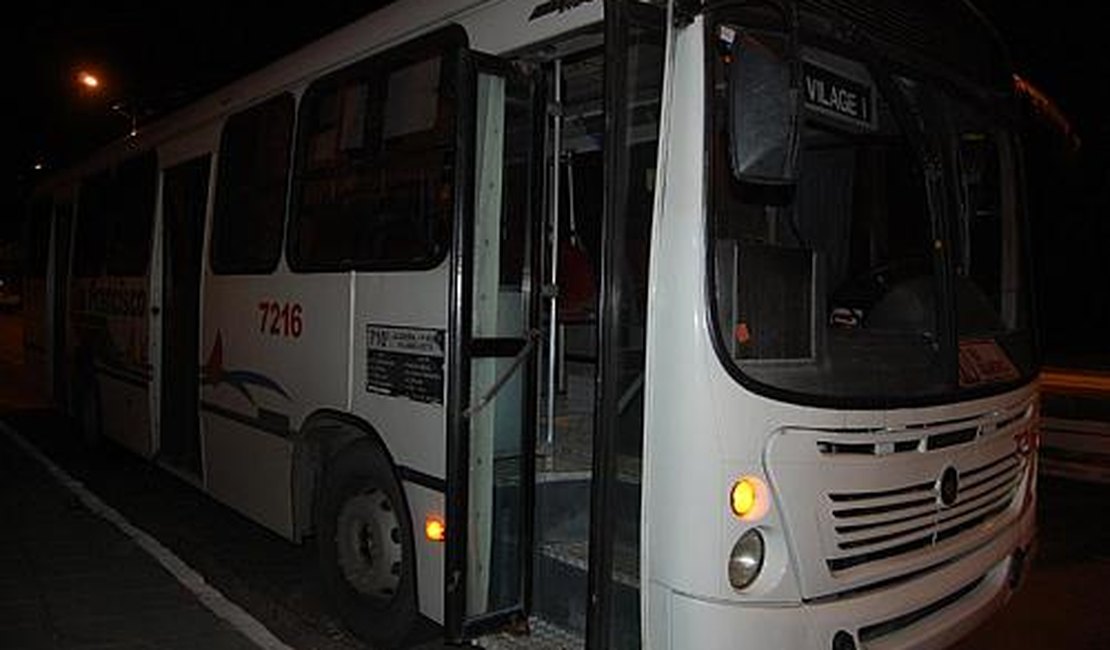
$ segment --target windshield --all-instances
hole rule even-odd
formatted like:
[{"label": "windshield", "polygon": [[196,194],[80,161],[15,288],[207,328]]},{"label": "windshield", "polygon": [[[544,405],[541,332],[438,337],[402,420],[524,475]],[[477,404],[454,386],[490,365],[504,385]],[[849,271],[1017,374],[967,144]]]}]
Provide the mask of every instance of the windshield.
[{"label": "windshield", "polygon": [[[801,47],[799,123],[796,182],[790,188],[763,186],[739,181],[729,165],[729,102],[750,89],[730,87],[727,56],[712,57],[714,87],[711,150],[710,282],[719,345],[742,378],[813,401],[937,401],[962,389],[1004,385],[1029,375],[1033,369],[1023,251],[1014,182],[1014,148],[1007,133],[984,113],[925,83],[902,77],[884,77],[857,58],[811,47]],[[742,29],[730,24],[722,34]]]}]

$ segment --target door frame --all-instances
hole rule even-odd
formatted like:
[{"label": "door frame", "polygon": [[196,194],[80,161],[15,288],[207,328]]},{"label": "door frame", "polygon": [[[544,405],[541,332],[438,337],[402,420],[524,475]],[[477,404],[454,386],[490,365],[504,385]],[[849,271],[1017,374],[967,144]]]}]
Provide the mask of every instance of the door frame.
[{"label": "door frame", "polygon": [[[199,383],[200,362],[200,344],[203,320],[203,290],[209,210],[212,188],[215,159],[210,151],[203,150],[175,161],[160,168],[160,190],[157,197],[161,228],[155,229],[155,237],[160,254],[159,265],[151,270],[152,275],[157,275],[157,303],[152,303],[152,340],[156,335],[158,340],[157,375],[157,450],[161,464],[170,468],[174,473],[194,481],[203,481],[205,465],[201,432]],[[165,202],[168,198],[168,177],[175,172],[187,172],[195,165],[198,169],[198,181],[203,180],[203,196],[199,201],[200,211],[195,242],[198,263],[195,276],[188,279],[195,282],[194,329],[197,345],[191,350],[176,350],[167,334],[173,305],[168,300],[171,283],[166,276],[172,271],[174,249],[172,238],[181,234],[170,231],[175,226],[168,217]],[[182,468],[176,461],[161,457],[167,442],[167,405],[174,397],[170,391],[191,384],[195,389],[196,402],[189,406],[194,410],[194,430],[184,435],[194,435],[197,455],[195,468]],[[187,368],[180,368],[182,363],[168,362],[170,354],[182,355]],[[174,369],[185,375],[171,378]],[[185,372],[194,367],[197,372]]]},{"label": "door frame", "polygon": [[[620,348],[622,329],[626,316],[622,300],[632,293],[623,262],[627,244],[631,156],[629,147],[628,124],[630,101],[628,86],[630,33],[634,30],[658,32],[665,43],[667,33],[666,12],[659,7],[620,0],[605,0],[605,71],[603,103],[605,113],[604,194],[598,312],[598,358],[590,506],[587,594],[588,607],[585,646],[589,650],[604,650],[611,647],[614,618],[614,550],[616,542],[615,528],[609,524],[617,519],[617,460],[620,431],[620,405],[623,390],[620,381],[623,368]],[[642,613],[644,572],[641,566],[639,590]],[[640,513],[639,535],[643,537],[643,519]],[[640,639],[645,621],[640,620]],[[645,432],[640,429],[641,443]]]}]

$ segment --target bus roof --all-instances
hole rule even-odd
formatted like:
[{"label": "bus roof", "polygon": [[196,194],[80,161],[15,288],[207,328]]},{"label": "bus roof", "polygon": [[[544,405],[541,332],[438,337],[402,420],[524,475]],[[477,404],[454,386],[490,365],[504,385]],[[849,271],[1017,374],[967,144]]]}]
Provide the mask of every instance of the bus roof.
[{"label": "bus roof", "polygon": [[488,53],[497,54],[547,39],[598,22],[601,18],[602,0],[590,0],[562,11],[534,14],[536,6],[546,4],[541,0],[522,2],[515,0],[398,0],[320,38],[248,75],[244,76],[141,128],[135,136],[124,137],[96,151],[82,161],[46,178],[39,188],[47,188],[72,183],[90,172],[194,130],[281,92],[298,92],[314,79],[369,55],[453,23],[466,27],[471,47]]}]

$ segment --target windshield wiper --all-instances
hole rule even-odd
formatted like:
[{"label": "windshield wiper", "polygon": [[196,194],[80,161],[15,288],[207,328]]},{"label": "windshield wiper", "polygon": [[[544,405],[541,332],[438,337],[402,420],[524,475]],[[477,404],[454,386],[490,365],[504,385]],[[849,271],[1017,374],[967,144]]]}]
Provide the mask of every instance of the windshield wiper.
[{"label": "windshield wiper", "polygon": [[[923,176],[927,211],[929,216],[936,277],[935,286],[938,298],[935,302],[940,358],[945,376],[954,382],[958,376],[958,361],[956,353],[958,344],[955,311],[955,299],[945,243],[944,228],[948,222],[944,168],[941,155],[925,132],[926,121],[915,104],[896,80],[872,41],[854,27],[847,30],[853,42],[864,54],[868,66],[881,94],[885,97],[895,119],[905,135],[920,164]],[[936,347],[936,341],[928,341],[931,347]]]}]

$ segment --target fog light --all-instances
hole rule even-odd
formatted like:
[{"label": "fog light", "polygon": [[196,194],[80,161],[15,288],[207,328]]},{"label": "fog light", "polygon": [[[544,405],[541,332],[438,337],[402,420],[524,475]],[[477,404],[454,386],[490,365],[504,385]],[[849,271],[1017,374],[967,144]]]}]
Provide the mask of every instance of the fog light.
[{"label": "fog light", "polygon": [[762,535],[757,529],[750,529],[743,533],[734,545],[729,559],[728,572],[730,584],[736,589],[743,589],[750,585],[758,576],[763,566],[765,545]]},{"label": "fog light", "polygon": [[847,632],[842,630],[837,632],[833,639],[832,646],[832,650],[856,650],[857,647],[854,638]]}]

